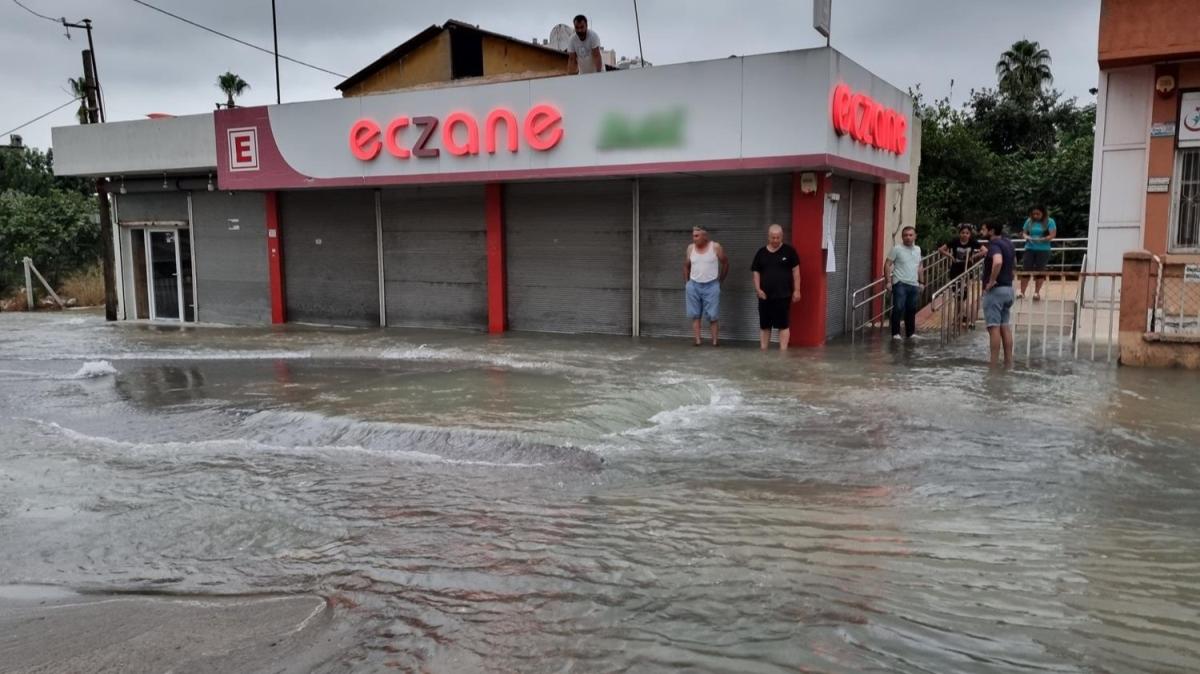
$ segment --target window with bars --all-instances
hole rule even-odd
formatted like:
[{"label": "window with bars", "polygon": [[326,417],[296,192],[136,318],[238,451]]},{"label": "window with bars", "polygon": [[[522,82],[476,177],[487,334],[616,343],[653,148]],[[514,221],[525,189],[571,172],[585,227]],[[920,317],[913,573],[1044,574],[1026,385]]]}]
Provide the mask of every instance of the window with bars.
[{"label": "window with bars", "polygon": [[1172,249],[1193,249],[1200,248],[1200,148],[1179,150],[1177,182],[1177,192],[1178,198],[1175,208],[1174,234],[1172,238]]}]

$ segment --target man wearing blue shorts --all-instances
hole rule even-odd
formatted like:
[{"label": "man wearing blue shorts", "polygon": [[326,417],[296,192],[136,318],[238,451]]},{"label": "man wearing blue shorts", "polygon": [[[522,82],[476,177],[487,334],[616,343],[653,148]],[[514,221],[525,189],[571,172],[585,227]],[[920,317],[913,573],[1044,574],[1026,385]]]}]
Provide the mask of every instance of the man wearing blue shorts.
[{"label": "man wearing blue shorts", "polygon": [[1013,335],[1010,320],[1010,311],[1014,301],[1013,283],[1015,263],[1015,252],[1012,242],[1006,237],[998,225],[988,223],[981,226],[981,235],[988,241],[983,271],[984,292],[982,300],[983,311],[990,341],[990,364],[994,367],[999,364],[1000,353],[1003,349],[1004,366],[1011,367],[1013,363]]},{"label": "man wearing blue shorts", "polygon": [[702,227],[694,227],[692,235],[693,241],[687,248],[684,267],[686,284],[685,289],[686,311],[693,324],[694,346],[701,346],[701,323],[703,317],[710,321],[711,340],[712,346],[718,346],[720,285],[728,273],[729,265],[728,260],[720,244],[709,240],[707,231]]}]

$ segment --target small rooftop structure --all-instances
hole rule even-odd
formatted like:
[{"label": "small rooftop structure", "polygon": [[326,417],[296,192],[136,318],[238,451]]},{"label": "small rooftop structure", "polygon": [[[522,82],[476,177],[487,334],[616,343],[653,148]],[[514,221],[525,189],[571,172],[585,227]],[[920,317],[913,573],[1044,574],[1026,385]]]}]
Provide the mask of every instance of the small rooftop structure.
[{"label": "small rooftop structure", "polygon": [[452,19],[441,25],[431,25],[334,87],[347,97],[405,89],[469,78],[529,79],[566,74],[568,53],[535,40],[528,41],[481,29],[475,25]]}]

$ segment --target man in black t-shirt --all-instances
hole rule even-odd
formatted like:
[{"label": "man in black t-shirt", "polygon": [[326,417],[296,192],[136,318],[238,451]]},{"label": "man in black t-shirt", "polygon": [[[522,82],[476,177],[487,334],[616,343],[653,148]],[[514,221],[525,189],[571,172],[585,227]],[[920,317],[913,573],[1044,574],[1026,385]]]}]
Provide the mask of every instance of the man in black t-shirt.
[{"label": "man in black t-shirt", "polygon": [[779,330],[780,350],[787,350],[790,336],[789,323],[791,304],[800,301],[799,256],[793,247],[783,242],[783,231],[781,226],[774,224],[768,228],[768,244],[757,251],[751,267],[757,297],[760,322],[760,345],[763,350],[767,350],[773,328]]}]

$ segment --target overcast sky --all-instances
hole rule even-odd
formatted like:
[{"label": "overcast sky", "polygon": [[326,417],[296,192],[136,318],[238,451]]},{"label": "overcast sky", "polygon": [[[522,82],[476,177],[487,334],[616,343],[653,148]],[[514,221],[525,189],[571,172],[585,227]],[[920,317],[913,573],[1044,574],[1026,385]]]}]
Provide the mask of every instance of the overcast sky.
[{"label": "overcast sky", "polygon": [[[960,103],[970,89],[995,85],[994,64],[1003,50],[1021,37],[1040,41],[1052,54],[1056,88],[1087,101],[1097,80],[1096,52],[1100,0],[833,0],[833,46],[902,90],[919,83],[929,97],[950,94]],[[109,121],[138,119],[151,112],[182,114],[210,111],[222,97],[215,85],[217,75],[231,69],[252,85],[241,105],[275,103],[272,57],[210,34],[126,0],[20,0],[30,8],[50,17],[91,18]],[[348,76],[424,28],[452,17],[522,39],[548,37],[551,28],[578,12],[587,14],[606,47],[625,57],[638,54],[632,0],[443,0],[437,3],[408,0],[277,0],[280,53]],[[811,27],[811,0],[639,0],[642,40],[648,62],[664,64],[820,46],[824,41]],[[86,45],[85,34],[75,30],[67,41],[61,27],[29,14],[11,0],[0,0],[0,133],[70,100],[65,79],[82,72],[80,52]],[[270,0],[147,0],[152,4],[269,49],[271,42]],[[283,61],[280,69],[284,102],[335,97],[339,78]],[[20,131],[28,145],[49,147],[51,127],[74,123],[70,106]]]}]

